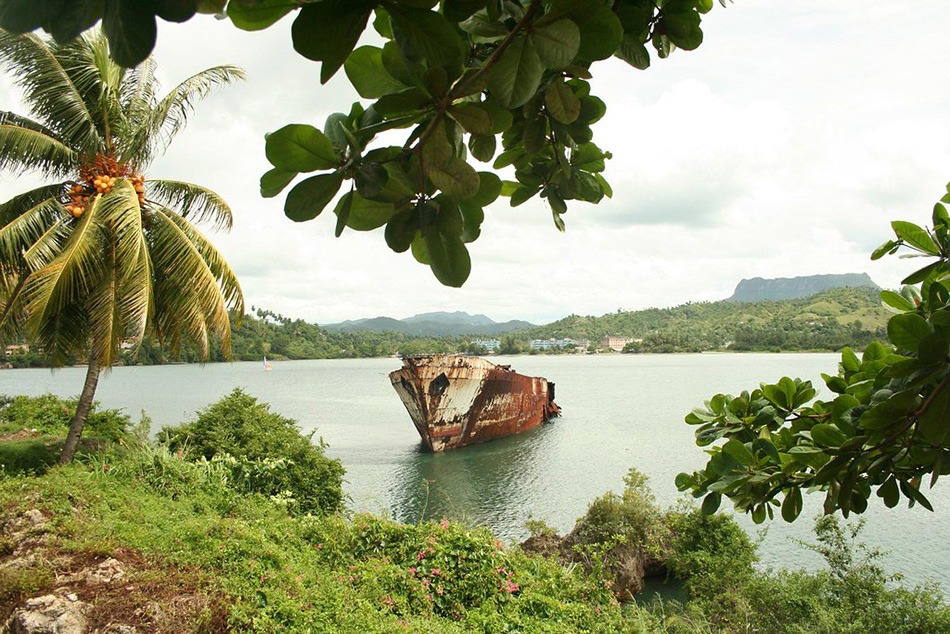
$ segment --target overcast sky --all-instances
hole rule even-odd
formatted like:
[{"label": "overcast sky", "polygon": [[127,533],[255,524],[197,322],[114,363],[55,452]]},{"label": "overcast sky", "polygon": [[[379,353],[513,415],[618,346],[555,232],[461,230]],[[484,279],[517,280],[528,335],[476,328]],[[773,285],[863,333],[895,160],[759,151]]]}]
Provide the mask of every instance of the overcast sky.
[{"label": "overcast sky", "polygon": [[[185,179],[213,188],[231,204],[236,221],[232,233],[211,236],[240,276],[247,304],[320,323],[383,315],[399,318],[422,312],[459,310],[485,314],[496,320],[525,319],[541,324],[573,313],[585,315],[726,298],[741,278],[866,272],[881,286],[894,287],[918,262],[892,258],[870,263],[869,252],[889,237],[892,218],[929,224],[930,211],[950,179],[950,88],[947,83],[949,3],[945,0],[875,3],[864,0],[799,0],[781,3],[764,0],[737,0],[726,9],[718,5],[703,19],[704,43],[695,52],[677,51],[644,73],[615,60],[594,65],[593,92],[608,104],[607,116],[595,126],[595,143],[614,153],[606,172],[615,196],[597,206],[571,203],[564,235],[555,230],[548,207],[537,198],[513,210],[503,198],[487,209],[480,239],[471,245],[473,272],[462,290],[444,287],[410,255],[390,252],[380,231],[333,236],[335,217],[329,211],[311,223],[294,224],[282,215],[283,196],[264,200],[258,194],[258,177],[269,168],[263,152],[263,135],[293,121],[322,127],[328,113],[347,110],[356,97],[341,71],[326,87],[319,84],[319,66],[294,54],[289,32],[292,15],[264,32],[245,33],[207,16],[161,28],[156,53],[165,90],[207,66],[231,62],[248,70],[248,81],[225,89],[203,102],[170,151],[152,166],[148,176]],[[21,110],[6,81],[0,80],[0,109]],[[0,196],[4,199],[29,184],[3,174]]]}]

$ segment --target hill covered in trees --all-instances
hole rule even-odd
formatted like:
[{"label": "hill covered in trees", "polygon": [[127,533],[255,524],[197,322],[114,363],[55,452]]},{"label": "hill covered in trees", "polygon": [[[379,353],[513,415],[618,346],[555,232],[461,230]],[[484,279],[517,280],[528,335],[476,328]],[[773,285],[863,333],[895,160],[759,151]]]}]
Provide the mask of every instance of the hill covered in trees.
[{"label": "hill covered in trees", "polygon": [[[882,305],[874,288],[835,288],[804,299],[747,303],[729,301],[690,303],[675,307],[625,311],[599,316],[571,315],[553,323],[501,335],[501,354],[529,353],[532,339],[569,339],[589,343],[589,350],[596,350],[605,336],[628,338],[626,352],[777,351],[836,350],[849,346],[860,349],[875,339],[884,339],[888,312]],[[415,335],[394,331],[369,331],[333,332],[311,323],[258,308],[244,317],[241,327],[231,326],[232,351],[236,360],[291,359],[353,358],[449,352],[484,353],[473,341],[484,337],[476,332],[465,335]],[[134,357],[131,350],[125,352],[125,364],[160,364],[177,359],[171,352],[146,342]],[[15,367],[46,365],[42,356],[33,353],[8,355],[4,361]],[[177,358],[186,362],[198,362],[197,350],[183,348]],[[212,341],[212,361],[224,361],[219,345]],[[544,353],[556,353],[564,350],[548,349]]]},{"label": "hill covered in trees", "polygon": [[625,337],[632,340],[627,347],[627,351],[660,352],[693,352],[714,350],[755,351],[802,350],[837,350],[845,346],[861,348],[871,341],[884,338],[888,312],[881,304],[876,290],[868,287],[831,289],[804,299],[742,303],[729,301],[690,303],[671,308],[654,308],[636,311],[620,311],[598,317],[573,315],[547,325],[517,333],[529,339],[568,338],[589,340],[594,346],[605,336]]}]

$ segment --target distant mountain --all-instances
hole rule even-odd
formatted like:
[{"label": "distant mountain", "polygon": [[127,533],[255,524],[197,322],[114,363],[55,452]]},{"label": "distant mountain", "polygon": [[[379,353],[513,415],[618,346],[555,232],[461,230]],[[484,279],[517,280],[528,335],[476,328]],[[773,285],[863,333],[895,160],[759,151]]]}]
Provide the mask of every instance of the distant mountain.
[{"label": "distant mountain", "polygon": [[372,332],[397,332],[409,335],[424,336],[496,335],[534,327],[530,322],[515,320],[499,323],[482,314],[472,315],[460,311],[456,312],[435,312],[419,314],[400,320],[384,316],[352,320],[321,326],[325,331],[344,333],[367,331]]},{"label": "distant mountain", "polygon": [[866,273],[852,273],[850,274],[829,274],[784,278],[766,279],[760,278],[744,279],[739,282],[733,294],[725,301],[744,302],[753,302],[769,300],[780,300],[804,298],[833,288],[854,287],[864,287],[879,288]]}]

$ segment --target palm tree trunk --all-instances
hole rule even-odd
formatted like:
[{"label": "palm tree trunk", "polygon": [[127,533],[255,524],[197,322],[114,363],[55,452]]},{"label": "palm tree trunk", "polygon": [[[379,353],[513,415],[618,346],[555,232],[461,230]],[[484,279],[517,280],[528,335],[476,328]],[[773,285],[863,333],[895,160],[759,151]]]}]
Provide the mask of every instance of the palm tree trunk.
[{"label": "palm tree trunk", "polygon": [[74,415],[72,419],[67,437],[58,464],[68,464],[73,458],[89,412],[91,408],[100,372],[100,367],[96,350],[92,350],[90,354],[86,377],[82,392]]}]

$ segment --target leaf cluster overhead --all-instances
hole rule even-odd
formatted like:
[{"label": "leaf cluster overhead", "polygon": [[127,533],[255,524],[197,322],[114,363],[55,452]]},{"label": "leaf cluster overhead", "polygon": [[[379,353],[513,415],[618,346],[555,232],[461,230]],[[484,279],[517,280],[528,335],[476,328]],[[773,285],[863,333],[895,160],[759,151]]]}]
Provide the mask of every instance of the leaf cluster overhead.
[{"label": "leaf cluster overhead", "polygon": [[874,251],[873,260],[906,248],[912,257],[928,257],[934,261],[904,278],[901,292],[882,291],[881,300],[896,312],[887,323],[889,346],[878,342],[868,346],[860,357],[850,349],[844,349],[837,375],[821,375],[833,398],[820,400],[811,382],[787,378],[735,396],[718,394],[686,417],[686,422],[697,426],[696,443],[707,447],[710,458],[704,470],[677,476],[677,487],[704,498],[703,506],[709,513],[718,509],[723,496],[730,498],[738,510],[751,513],[756,522],[772,516],[779,508],[784,519],[792,521],[801,513],[805,490],[825,493],[824,512],[863,513],[873,493],[891,508],[903,498],[932,510],[923,486],[933,487],[941,476],[950,474],[950,216],[945,205],[950,203],[950,185],[947,194],[935,206],[930,230],[902,220],[891,223],[896,237]]},{"label": "leaf cluster overhead", "polygon": [[[266,156],[274,167],[261,177],[261,195],[276,196],[293,183],[285,198],[284,213],[294,221],[309,221],[331,206],[338,236],[346,229],[365,231],[382,228],[387,245],[396,252],[409,251],[445,285],[462,286],[472,269],[467,245],[478,238],[486,207],[503,195],[516,207],[537,196],[547,200],[555,226],[563,232],[569,200],[596,203],[613,192],[602,174],[610,154],[594,144],[592,127],[605,113],[606,105],[591,92],[592,63],[615,56],[640,69],[649,67],[652,54],[664,59],[676,48],[692,50],[702,43],[701,16],[712,9],[712,0],[323,0],[296,2],[285,0],[174,0],[91,2],[88,12],[66,11],[59,0],[41,0],[43,10],[33,14],[22,0],[0,0],[0,27],[22,31],[43,27],[59,38],[71,37],[101,18],[115,56],[123,64],[138,64],[152,47],[155,16],[182,21],[198,11],[224,11],[236,27],[250,31],[266,28],[293,12],[292,45],[300,55],[320,63],[320,80],[325,83],[342,69],[364,101],[329,117],[322,127],[293,123],[267,135]],[[381,145],[378,134],[403,130],[403,141],[397,145]],[[513,177],[504,181],[495,173],[501,169]],[[363,38],[370,27],[376,35]]]}]

